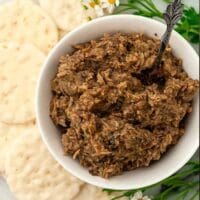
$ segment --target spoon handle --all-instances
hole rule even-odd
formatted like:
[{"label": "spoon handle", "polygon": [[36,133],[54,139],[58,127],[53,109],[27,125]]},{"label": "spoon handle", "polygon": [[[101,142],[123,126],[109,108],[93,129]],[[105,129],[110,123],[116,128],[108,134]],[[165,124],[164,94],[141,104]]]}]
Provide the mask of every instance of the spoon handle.
[{"label": "spoon handle", "polygon": [[166,11],[163,15],[165,21],[167,25],[167,28],[163,36],[162,37],[158,54],[154,62],[154,66],[155,68],[159,66],[161,62],[163,54],[169,42],[172,31],[174,27],[178,22],[181,18],[183,13],[183,5],[181,2],[181,0],[174,0],[173,2],[168,5]]}]

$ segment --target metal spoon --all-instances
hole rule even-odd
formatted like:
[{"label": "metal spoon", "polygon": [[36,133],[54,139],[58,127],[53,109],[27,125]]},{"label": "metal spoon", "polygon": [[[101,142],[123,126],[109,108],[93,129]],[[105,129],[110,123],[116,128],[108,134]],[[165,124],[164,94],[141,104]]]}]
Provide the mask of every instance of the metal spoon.
[{"label": "metal spoon", "polygon": [[169,42],[171,34],[175,25],[176,25],[181,18],[183,13],[183,5],[181,2],[181,0],[174,0],[173,2],[168,5],[166,11],[163,15],[165,21],[167,25],[167,28],[163,36],[162,36],[160,45],[159,49],[158,54],[153,63],[152,67],[149,68],[144,70],[139,74],[134,74],[134,76],[135,76],[141,80],[145,85],[150,85],[155,82],[160,84],[162,86],[165,81],[163,71],[161,63],[164,52]]},{"label": "metal spoon", "polygon": [[168,5],[166,11],[163,15],[165,21],[167,25],[167,27],[166,31],[162,37],[160,46],[158,54],[155,60],[153,65],[155,69],[158,65],[159,67],[161,62],[163,54],[169,42],[171,34],[175,25],[176,25],[181,18],[183,13],[183,5],[181,2],[181,0],[174,0],[173,2]]}]

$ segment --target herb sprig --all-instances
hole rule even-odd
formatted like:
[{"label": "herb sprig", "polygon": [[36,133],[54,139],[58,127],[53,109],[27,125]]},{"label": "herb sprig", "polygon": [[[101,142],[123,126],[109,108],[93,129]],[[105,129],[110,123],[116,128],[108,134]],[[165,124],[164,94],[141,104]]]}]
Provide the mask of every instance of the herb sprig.
[{"label": "herb sprig", "polygon": [[[176,27],[176,31],[178,32],[189,41],[193,43],[198,43],[199,41],[200,34],[199,33],[200,29],[200,25],[199,20],[200,22],[200,16],[194,8],[185,6],[182,19],[181,20]],[[124,2],[126,3],[120,3],[120,6],[116,9],[115,13],[121,13],[128,12],[134,14],[152,18],[163,19],[163,15],[161,11],[156,7],[155,3],[151,0],[128,0]],[[162,1],[168,3],[171,1],[169,0],[164,0]]]},{"label": "herb sprig", "polygon": [[[195,198],[199,197],[200,192],[199,191],[199,182],[198,175],[200,172],[200,166],[199,162],[189,162],[181,171],[162,181],[156,184],[143,188],[139,189],[139,190],[148,194],[148,191],[152,189],[161,185],[161,187],[160,192],[156,195],[152,197],[152,200],[170,200],[173,194],[176,196],[176,200],[181,200],[186,198],[187,196],[191,200],[195,200]],[[120,196],[119,194],[110,200],[118,200],[124,197],[127,197],[132,198],[137,191],[138,193],[138,188],[137,190],[123,191],[125,192],[105,189],[103,190],[109,194],[107,195],[110,195],[117,192],[120,192]],[[195,193],[191,194],[191,192],[192,191]]]}]

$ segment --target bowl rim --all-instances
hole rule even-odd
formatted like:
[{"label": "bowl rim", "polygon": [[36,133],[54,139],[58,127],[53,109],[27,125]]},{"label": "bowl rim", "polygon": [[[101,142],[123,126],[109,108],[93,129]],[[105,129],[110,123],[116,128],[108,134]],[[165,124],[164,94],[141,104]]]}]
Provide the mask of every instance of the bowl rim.
[{"label": "bowl rim", "polygon": [[[137,189],[149,186],[158,183],[163,180],[172,175],[182,168],[191,158],[199,148],[199,140],[197,146],[193,148],[193,151],[189,154],[186,155],[184,161],[180,162],[179,166],[177,163],[176,167],[171,170],[170,173],[160,176],[155,180],[150,183],[145,184],[140,187],[121,187],[121,188],[113,186],[105,186],[104,184],[100,183],[93,182],[82,176],[78,173],[74,172],[74,171],[69,169],[66,165],[57,155],[57,154],[52,146],[47,142],[46,137],[43,130],[43,126],[41,122],[39,104],[40,100],[39,93],[41,85],[40,83],[44,76],[46,69],[48,66],[49,59],[58,51],[59,47],[66,39],[72,35],[77,32],[81,32],[82,28],[86,28],[94,24],[105,20],[105,21],[114,18],[119,18],[119,20],[122,18],[129,18],[145,20],[155,24],[157,26],[161,28],[167,26],[161,22],[154,19],[136,15],[128,14],[122,14],[118,15],[113,15],[101,17],[102,18],[97,18],[85,24],[81,25],[70,32],[63,37],[55,46],[50,52],[46,58],[41,70],[39,76],[37,83],[36,90],[35,107],[36,113],[36,124],[38,128],[43,141],[45,144],[48,150],[56,161],[68,172],[74,176],[87,183],[103,188],[119,190],[124,190]],[[189,43],[189,42],[178,33],[177,33],[174,29],[172,34],[181,42],[181,43],[185,45],[187,49],[199,59],[199,56],[192,46]]]}]

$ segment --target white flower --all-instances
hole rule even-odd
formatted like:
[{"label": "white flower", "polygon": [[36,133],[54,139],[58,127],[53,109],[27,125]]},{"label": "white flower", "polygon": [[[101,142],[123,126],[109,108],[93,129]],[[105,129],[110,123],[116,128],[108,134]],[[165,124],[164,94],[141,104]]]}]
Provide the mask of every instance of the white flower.
[{"label": "white flower", "polygon": [[96,13],[99,17],[109,13],[112,13],[117,5],[118,7],[120,3],[120,0],[81,0],[82,5],[87,7],[89,9],[94,9]]},{"label": "white flower", "polygon": [[98,5],[94,5],[96,6],[94,8],[97,15],[98,16],[100,17],[104,15],[104,13],[103,8]]},{"label": "white flower", "polygon": [[131,200],[152,200],[147,196],[143,196],[142,192],[140,191],[138,192],[136,192]]},{"label": "white flower", "polygon": [[81,0],[82,5],[86,6],[88,9],[94,9],[98,17],[100,17],[104,15],[104,11],[100,3],[102,3],[98,0]]},{"label": "white flower", "polygon": [[120,1],[118,0],[101,0],[101,3],[103,8],[108,10],[109,13],[112,13],[117,5],[118,7],[120,3]]},{"label": "white flower", "polygon": [[81,0],[82,5],[83,5],[89,8],[94,8],[96,4],[95,3],[93,0]]}]

